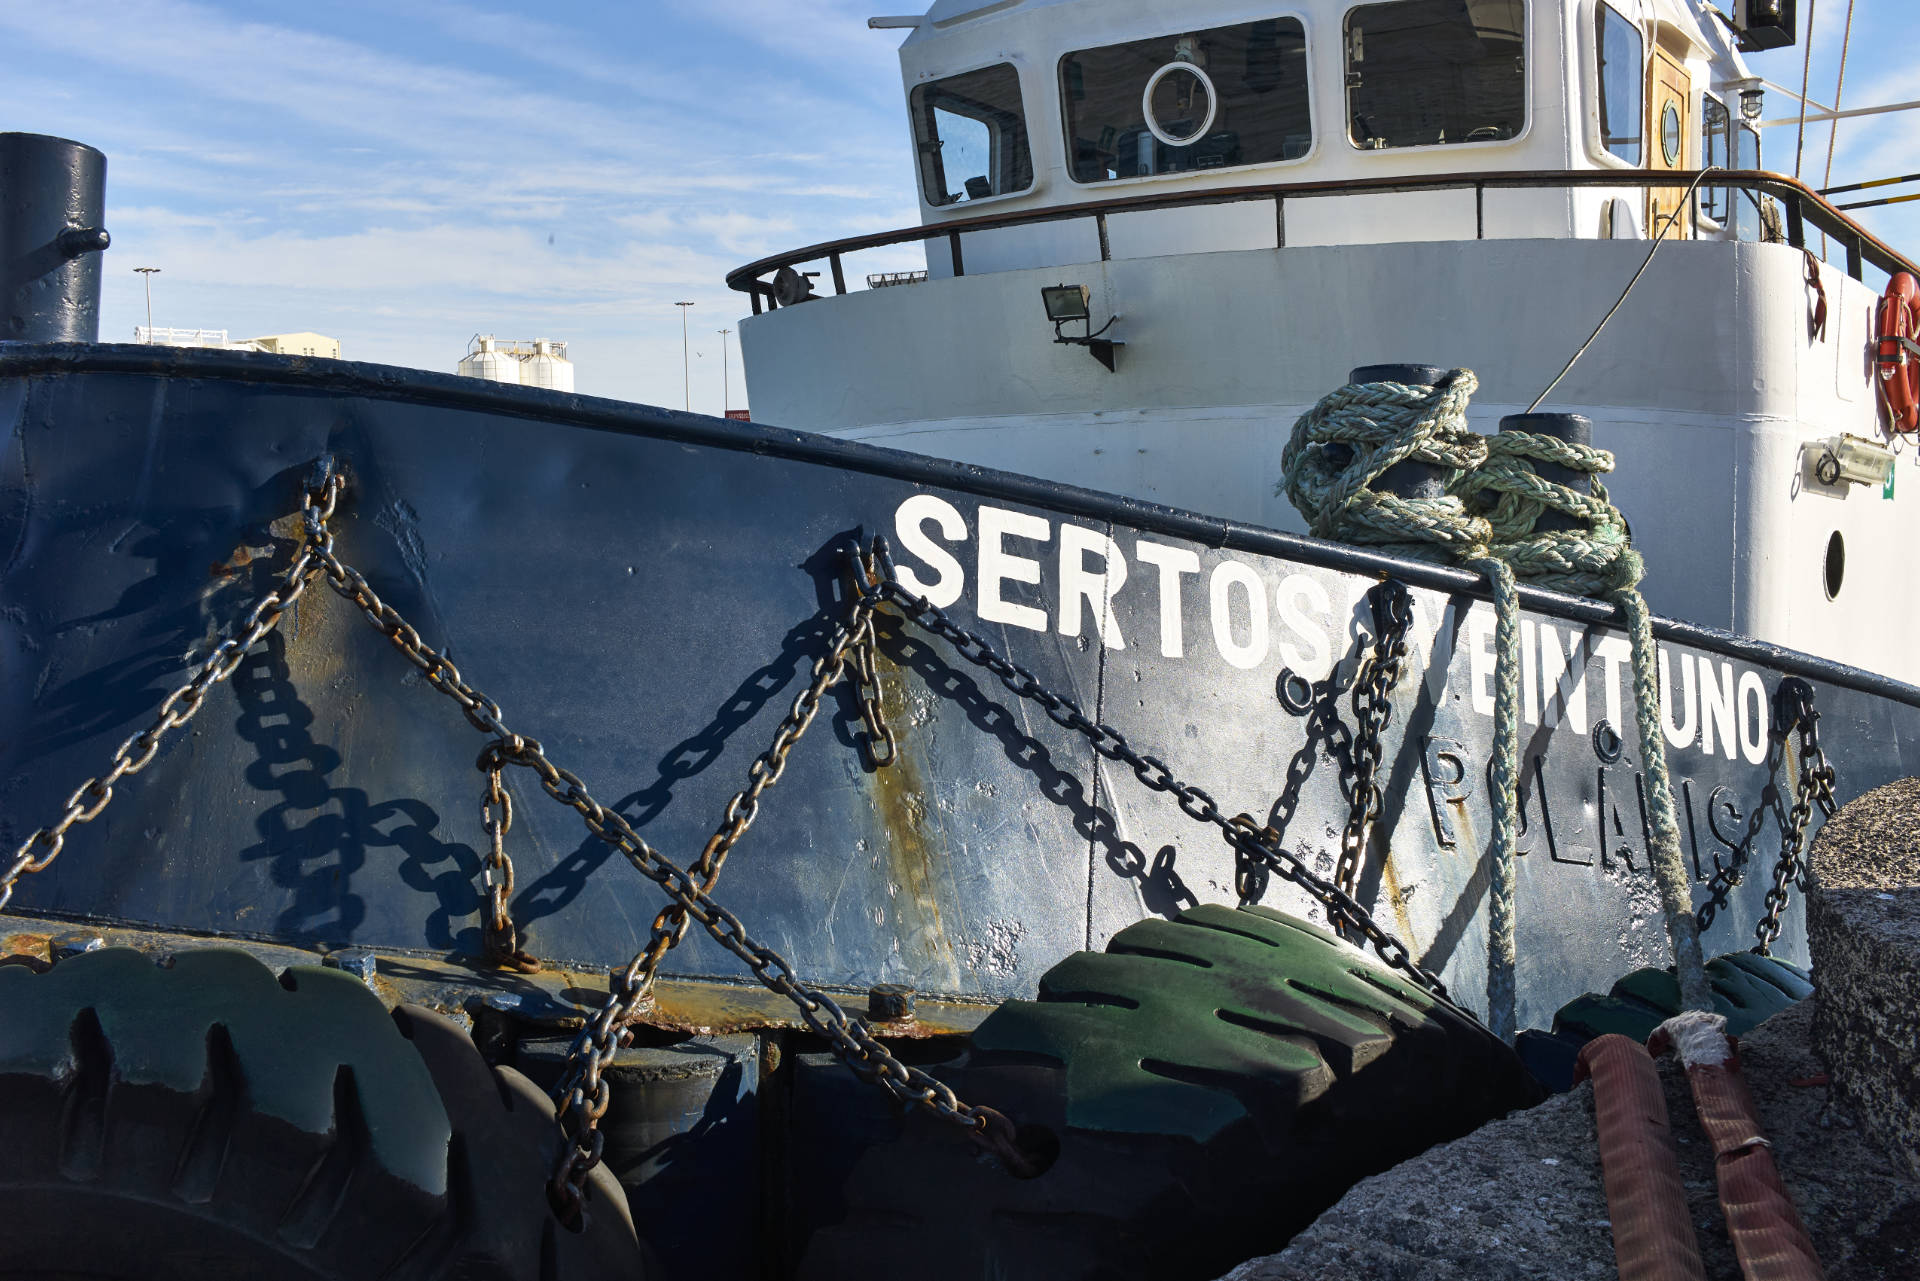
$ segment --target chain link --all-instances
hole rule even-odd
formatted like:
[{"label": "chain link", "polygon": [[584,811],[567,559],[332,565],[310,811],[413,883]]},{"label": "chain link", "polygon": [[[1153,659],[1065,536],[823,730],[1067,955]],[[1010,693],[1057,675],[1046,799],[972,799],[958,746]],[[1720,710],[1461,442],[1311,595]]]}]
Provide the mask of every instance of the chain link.
[{"label": "chain link", "polygon": [[540,971],[542,964],[522,947],[521,935],[509,912],[515,885],[515,869],[504,842],[513,822],[513,807],[510,793],[503,785],[504,760],[498,754],[498,744],[488,744],[475,763],[488,779],[480,801],[481,826],[489,837],[490,849],[483,865],[485,916],[483,923],[483,945],[487,955],[497,966],[522,973],[532,973]]},{"label": "chain link", "polygon": [[1128,767],[1146,788],[1170,795],[1184,814],[1198,822],[1215,826],[1246,863],[1260,867],[1303,890],[1323,906],[1334,929],[1349,937],[1367,942],[1383,962],[1435,997],[1471,1019],[1471,1013],[1453,1003],[1440,976],[1416,963],[1407,945],[1381,926],[1345,889],[1316,875],[1303,860],[1281,847],[1279,833],[1244,814],[1227,818],[1209,793],[1179,780],[1160,758],[1136,751],[1120,731],[1091,720],[1074,700],[1048,690],[1031,671],[999,655],[987,640],[957,625],[944,611],[899,585],[883,538],[875,538],[874,553],[881,568],[879,594],[924,630],[941,637],[966,661],[994,675],[1014,695],[1036,704],[1056,723],[1085,737],[1099,755]]},{"label": "chain link", "polygon": [[[731,852],[757,817],[761,796],[783,776],[789,754],[813,723],[825,695],[851,672],[861,692],[862,718],[867,728],[866,754],[877,769],[893,762],[898,745],[880,707],[875,661],[873,614],[878,599],[871,594],[875,564],[855,553],[848,619],[835,627],[828,651],[814,662],[809,683],[795,699],[767,749],[750,764],[748,785],[727,803],[721,823],[689,870],[703,892],[711,893]],[[682,941],[690,925],[688,910],[676,901],[655,916],[648,944],[612,980],[607,1006],[576,1036],[556,1096],[563,1114],[573,1113],[572,1148],[555,1180],[575,1190],[598,1159],[600,1143],[596,1127],[604,1106],[603,1072],[631,1038],[629,1028],[636,1015],[650,1005],[658,968],[669,951]]]},{"label": "chain link", "polygon": [[149,766],[168,735],[194,719],[211,688],[231,678],[249,650],[272,631],[306,591],[322,562],[311,539],[314,527],[323,527],[335,508],[342,484],[337,476],[328,475],[316,491],[303,493],[303,507],[309,539],[277,586],[259,598],[233,634],[218,644],[183,685],[171,692],[161,704],[153,723],[124,741],[114,753],[105,772],[83,783],[70,797],[57,821],[32,833],[15,852],[0,875],[0,911],[8,906],[20,877],[45,870],[61,853],[71,827],[95,820],[115,796],[115,784]]},{"label": "chain link", "polygon": [[[509,913],[514,871],[504,845],[514,817],[503,775],[508,764],[531,770],[547,794],[577,813],[591,834],[617,850],[672,901],[657,917],[648,944],[611,980],[609,999],[576,1041],[576,1062],[556,1111],[568,1139],[557,1157],[550,1192],[562,1217],[576,1219],[583,1207],[582,1183],[604,1151],[601,1123],[611,1102],[605,1070],[641,1002],[648,998],[660,961],[695,921],[769,989],[792,1001],[805,1026],[828,1041],[850,1069],[908,1106],[924,1108],[964,1128],[1017,1173],[1031,1169],[1010,1121],[992,1108],[963,1104],[945,1083],[896,1059],[860,1020],[799,978],[783,956],[753,939],[739,919],[709,896],[729,853],[754,822],[761,796],[781,778],[790,751],[813,721],[825,694],[851,670],[859,690],[869,760],[879,767],[897,758],[898,744],[881,708],[874,656],[873,612],[885,600],[1065,728],[1084,736],[1102,757],[1127,765],[1145,787],[1170,795],[1189,818],[1216,826],[1245,861],[1266,868],[1321,901],[1336,929],[1367,941],[1386,964],[1450,1005],[1444,985],[1339,885],[1324,881],[1248,815],[1225,817],[1209,793],[1179,780],[1161,759],[1135,750],[1121,732],[1098,722],[923,599],[898,586],[883,538],[857,564],[848,615],[766,751],[749,768],[749,784],[728,804],[721,825],[688,871],[652,848],[622,815],[599,804],[577,776],[550,761],[539,741],[513,731],[498,704],[477,689],[336,553],[330,521],[343,489],[343,479],[329,470],[302,498],[306,542],[276,588],[258,600],[239,626],[163,704],[153,725],[122,743],[107,772],[76,789],[60,819],[27,838],[0,877],[0,909],[5,907],[20,876],[43,870],[59,855],[70,827],[96,818],[113,797],[113,784],[151,764],[167,734],[195,716],[211,687],[230,678],[248,650],[272,630],[320,573],[478,730],[494,739],[476,762],[487,777],[480,814],[492,848],[484,866],[488,955],[512,967],[538,966],[523,950]],[[1371,767],[1356,778],[1356,795],[1369,796],[1367,822],[1378,813],[1377,789],[1370,787],[1386,715],[1371,686],[1380,679],[1389,693],[1405,654],[1404,627],[1389,608],[1389,625],[1380,628],[1365,705],[1356,690],[1355,710],[1371,728]]]},{"label": "chain link", "polygon": [[1790,886],[1807,891],[1809,865],[1804,853],[1806,832],[1814,805],[1820,806],[1824,817],[1831,817],[1837,808],[1834,791],[1835,773],[1820,744],[1817,727],[1819,716],[1810,684],[1799,678],[1786,678],[1778,691],[1778,731],[1783,737],[1797,730],[1799,738],[1799,774],[1794,801],[1782,834],[1782,849],[1774,870],[1773,883],[1765,895],[1765,911],[1756,926],[1757,943],[1752,952],[1768,957],[1782,930],[1781,917],[1790,900]]},{"label": "chain link", "polygon": [[1395,580],[1384,581],[1368,592],[1374,620],[1374,643],[1353,684],[1350,696],[1357,730],[1352,751],[1353,772],[1348,819],[1342,835],[1334,882],[1345,894],[1354,895],[1372,825],[1382,812],[1383,798],[1375,779],[1383,760],[1382,735],[1391,718],[1391,694],[1401,676],[1408,650],[1408,635],[1412,620],[1410,592]]}]

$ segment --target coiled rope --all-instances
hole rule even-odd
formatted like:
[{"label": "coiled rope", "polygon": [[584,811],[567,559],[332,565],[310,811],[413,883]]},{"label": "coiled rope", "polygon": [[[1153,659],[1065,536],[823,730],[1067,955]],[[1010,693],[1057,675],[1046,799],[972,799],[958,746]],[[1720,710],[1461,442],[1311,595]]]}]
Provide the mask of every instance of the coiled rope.
[{"label": "coiled rope", "polygon": [[[1645,564],[1629,544],[1625,521],[1597,478],[1615,464],[1610,452],[1520,430],[1483,438],[1466,424],[1466,407],[1478,384],[1472,371],[1457,368],[1433,388],[1388,382],[1347,385],[1329,394],[1297,421],[1284,453],[1280,487],[1319,537],[1369,546],[1423,560],[1458,564],[1487,575],[1497,613],[1495,729],[1490,775],[1494,823],[1489,850],[1489,1026],[1506,1040],[1515,1036],[1515,844],[1519,827],[1520,646],[1518,580],[1578,595],[1605,597],[1620,606],[1630,641],[1635,710],[1649,792],[1652,866],[1661,895],[1685,1007],[1712,1009],[1679,837],[1660,718],[1657,654],[1649,614],[1638,588]],[[1403,498],[1371,487],[1390,468],[1410,459],[1448,469],[1444,495]],[[1538,475],[1535,463],[1553,464],[1593,477],[1591,496]],[[1573,529],[1540,530],[1537,522],[1549,510],[1572,518]]]}]

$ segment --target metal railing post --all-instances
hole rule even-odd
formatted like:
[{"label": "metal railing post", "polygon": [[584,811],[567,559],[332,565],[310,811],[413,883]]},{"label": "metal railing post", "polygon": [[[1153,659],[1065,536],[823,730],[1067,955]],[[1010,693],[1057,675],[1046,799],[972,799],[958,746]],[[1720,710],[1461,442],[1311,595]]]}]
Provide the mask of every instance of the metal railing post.
[{"label": "metal railing post", "polygon": [[837,295],[844,295],[847,291],[843,271],[841,255],[836,252],[830,256],[831,274]]},{"label": "metal railing post", "polygon": [[953,277],[960,277],[964,275],[964,264],[961,243],[961,234],[958,230],[949,232],[949,242]]},{"label": "metal railing post", "polygon": [[1276,195],[1274,199],[1275,207],[1276,249],[1286,248],[1285,196]]}]

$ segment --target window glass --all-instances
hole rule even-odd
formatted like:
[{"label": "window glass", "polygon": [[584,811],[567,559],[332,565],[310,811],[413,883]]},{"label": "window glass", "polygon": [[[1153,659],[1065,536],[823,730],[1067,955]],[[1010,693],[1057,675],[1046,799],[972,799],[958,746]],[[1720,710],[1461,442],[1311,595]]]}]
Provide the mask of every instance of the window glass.
[{"label": "window glass", "polygon": [[1299,20],[1282,18],[1170,35],[1070,53],[1061,59],[1059,70],[1070,170],[1076,181],[1086,183],[1298,159],[1306,155],[1312,144],[1304,31]]},{"label": "window glass", "polygon": [[1526,122],[1522,0],[1397,0],[1357,7],[1348,13],[1345,34],[1345,64],[1350,137],[1356,148],[1377,149],[1501,140],[1516,137]]},{"label": "window glass", "polygon": [[1642,164],[1642,119],[1644,60],[1644,43],[1639,28],[1605,3],[1596,5],[1596,46],[1598,57],[1601,142],[1607,151],[1635,166]]},{"label": "window glass", "polygon": [[[1735,235],[1738,240],[1756,242],[1762,239],[1763,227],[1760,205],[1761,196],[1757,192],[1744,191],[1736,193],[1733,203]],[[1755,128],[1743,123],[1734,130],[1734,169],[1757,171],[1761,169],[1760,136]]]},{"label": "window glass", "polygon": [[1017,72],[1011,64],[1002,64],[916,86],[909,97],[926,203],[940,207],[1025,190],[1033,184],[1033,167]]},{"label": "window glass", "polygon": [[[1703,144],[1701,152],[1703,167],[1714,166],[1731,169],[1731,117],[1727,105],[1709,95],[1703,98]],[[1730,208],[1732,193],[1730,188],[1703,184],[1701,191],[1701,213],[1716,222],[1725,223]]]}]

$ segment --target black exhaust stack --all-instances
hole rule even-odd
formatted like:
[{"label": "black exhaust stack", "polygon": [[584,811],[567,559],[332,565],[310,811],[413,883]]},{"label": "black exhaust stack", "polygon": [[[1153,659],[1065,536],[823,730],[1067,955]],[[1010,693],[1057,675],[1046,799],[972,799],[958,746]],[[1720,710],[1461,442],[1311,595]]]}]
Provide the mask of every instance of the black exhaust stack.
[{"label": "black exhaust stack", "polygon": [[0,133],[0,341],[41,342],[98,342],[101,257],[111,240],[103,225],[106,157],[96,149],[68,140],[29,133]]}]

